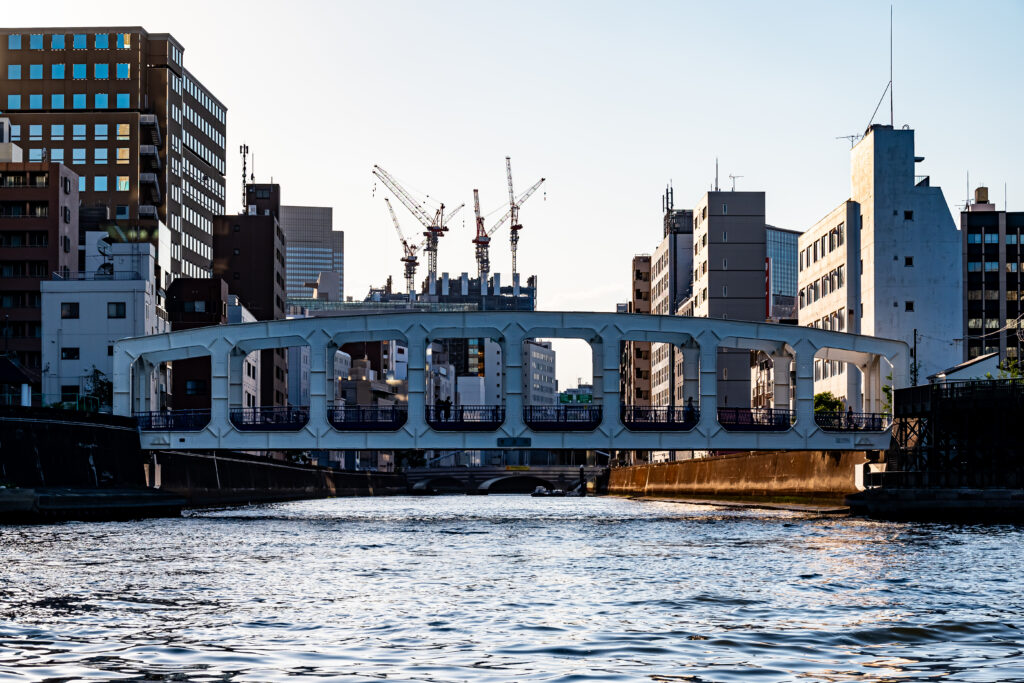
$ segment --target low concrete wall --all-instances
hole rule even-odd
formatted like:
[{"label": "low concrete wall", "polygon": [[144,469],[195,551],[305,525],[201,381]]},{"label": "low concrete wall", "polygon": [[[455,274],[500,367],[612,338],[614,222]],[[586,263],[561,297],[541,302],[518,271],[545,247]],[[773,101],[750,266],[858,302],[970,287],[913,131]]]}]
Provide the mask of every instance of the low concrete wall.
[{"label": "low concrete wall", "polygon": [[782,451],[778,452],[756,452],[718,456],[710,458],[618,468],[611,471],[608,488],[609,494],[646,496],[745,497],[776,498],[791,497],[840,500],[858,490],[855,483],[856,468],[866,462],[866,454],[861,451]]},{"label": "low concrete wall", "polygon": [[149,483],[161,489],[184,497],[190,506],[221,505],[342,496],[372,496],[401,494],[407,492],[404,474],[369,472],[346,472],[313,466],[293,464],[240,453],[214,455],[194,453],[161,451],[152,453],[150,462],[146,467]]}]

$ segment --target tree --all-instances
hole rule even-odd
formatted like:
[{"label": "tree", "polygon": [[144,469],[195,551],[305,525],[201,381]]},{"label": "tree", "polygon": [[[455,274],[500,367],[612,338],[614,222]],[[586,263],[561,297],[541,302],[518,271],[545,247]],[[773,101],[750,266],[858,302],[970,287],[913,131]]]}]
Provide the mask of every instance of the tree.
[{"label": "tree", "polygon": [[1022,372],[1016,359],[1005,358],[999,365],[999,379],[1018,379],[1022,377]]},{"label": "tree", "polygon": [[99,407],[112,407],[112,400],[113,388],[112,383],[103,372],[94,365],[91,370],[86,376],[86,384],[84,396],[93,399]]},{"label": "tree", "polygon": [[821,392],[814,395],[814,410],[816,413],[821,412],[842,412],[843,408],[843,401],[831,392]]}]

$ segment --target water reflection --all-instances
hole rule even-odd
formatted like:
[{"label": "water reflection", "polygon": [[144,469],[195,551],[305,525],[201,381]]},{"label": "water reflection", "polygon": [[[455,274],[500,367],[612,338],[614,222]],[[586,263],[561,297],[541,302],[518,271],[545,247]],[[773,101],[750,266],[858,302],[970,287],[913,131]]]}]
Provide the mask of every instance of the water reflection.
[{"label": "water reflection", "polygon": [[305,676],[342,680],[497,681],[525,680],[782,681],[1024,680],[1019,528],[891,524],[781,512],[734,510],[610,499],[540,499],[496,496],[313,501],[191,513],[186,519],[0,528],[0,679],[109,679],[266,681]]}]

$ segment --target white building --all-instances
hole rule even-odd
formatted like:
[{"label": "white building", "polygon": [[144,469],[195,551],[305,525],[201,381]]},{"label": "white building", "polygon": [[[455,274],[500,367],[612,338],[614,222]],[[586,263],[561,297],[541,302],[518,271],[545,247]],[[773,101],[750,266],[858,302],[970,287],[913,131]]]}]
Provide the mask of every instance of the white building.
[{"label": "white building", "polygon": [[523,389],[523,399],[524,405],[552,405],[557,403],[558,393],[556,374],[556,353],[553,349],[550,341],[543,341],[528,339],[523,343],[523,360],[522,365],[525,374]]},{"label": "white building", "polygon": [[[675,315],[678,307],[692,292],[693,281],[692,276],[694,251],[693,212],[688,210],[675,210],[671,208],[671,189],[666,193],[667,209],[664,218],[663,239],[654,252],[651,262],[651,313],[657,315]],[[681,402],[677,389],[681,390],[682,378],[677,376],[676,367],[681,361],[681,355],[670,343],[651,343],[651,405],[670,406]]]},{"label": "white building", "polygon": [[[69,274],[61,279],[41,282],[42,334],[42,377],[44,400],[48,403],[77,401],[81,396],[93,396],[101,407],[111,399],[101,395],[103,383],[113,379],[113,346],[116,341],[125,338],[159,334],[170,330],[165,316],[158,315],[154,277],[156,250],[152,245],[143,243],[110,244],[102,239],[105,233],[91,232],[87,234],[86,272]],[[154,386],[151,405],[159,406],[160,384],[167,385],[164,380]]]},{"label": "white building", "polygon": [[[959,336],[963,312],[961,238],[940,188],[931,186],[927,176],[915,176],[915,167],[924,157],[915,157],[913,129],[896,130],[887,125],[873,125],[851,151],[851,197],[800,237],[799,280],[799,324],[900,340],[913,347],[916,336],[917,355],[910,375],[920,383],[929,375],[958,364],[964,353],[953,338]],[[859,370],[839,363],[818,361],[816,371],[816,391],[832,391],[857,411],[880,412],[882,405],[864,405],[862,395],[879,393],[864,390],[864,381],[885,383],[886,369],[878,366],[866,367],[867,378],[862,378]]]},{"label": "white building", "polygon": [[[247,355],[243,363],[242,404],[244,408],[254,408],[260,406],[259,390],[260,382],[260,351],[255,351]],[[228,295],[227,318],[228,324],[255,322],[257,318],[241,304],[238,295]]]}]

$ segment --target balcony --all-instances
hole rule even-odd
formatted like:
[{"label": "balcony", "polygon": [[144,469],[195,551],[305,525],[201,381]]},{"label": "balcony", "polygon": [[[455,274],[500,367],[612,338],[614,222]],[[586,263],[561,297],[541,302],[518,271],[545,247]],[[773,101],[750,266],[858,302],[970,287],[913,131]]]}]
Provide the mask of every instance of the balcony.
[{"label": "balcony", "polygon": [[230,420],[237,430],[244,431],[296,431],[308,424],[309,414],[309,406],[290,407],[263,407],[236,409],[230,411]]},{"label": "balcony", "polygon": [[138,208],[139,216],[140,219],[147,219],[158,220],[158,209],[156,206],[149,204],[140,204]]},{"label": "balcony", "polygon": [[191,410],[140,412],[134,414],[138,427],[142,431],[202,431],[210,421],[210,409],[195,409]]},{"label": "balcony", "polygon": [[890,418],[888,414],[882,413],[860,413],[836,411],[817,411],[815,415],[815,422],[823,431],[836,432],[870,431],[879,432],[885,431],[890,426]]},{"label": "balcony", "polygon": [[531,405],[523,407],[523,418],[528,427],[536,431],[592,431],[600,425],[602,418],[602,406],[598,405]]},{"label": "balcony", "polygon": [[699,407],[642,406],[630,406],[622,405],[620,409],[620,416],[625,427],[631,431],[691,431],[699,421],[700,413]]},{"label": "balcony", "polygon": [[161,203],[162,197],[158,176],[154,173],[140,173],[139,178],[140,186],[148,188],[152,201],[157,204]]},{"label": "balcony", "polygon": [[758,431],[779,432],[789,430],[795,421],[795,411],[784,409],[762,408],[730,408],[718,407],[718,423],[727,431]]},{"label": "balcony", "polygon": [[141,137],[148,137],[150,143],[158,148],[162,146],[162,137],[158,119],[156,115],[148,114],[144,114],[139,117]]},{"label": "balcony", "polygon": [[493,431],[499,428],[504,421],[505,413],[504,405],[454,405],[449,407],[435,406],[426,406],[426,420],[433,429],[440,431]]},{"label": "balcony", "polygon": [[361,405],[346,406],[330,409],[328,413],[328,420],[334,428],[341,431],[397,431],[406,423],[408,414],[408,405],[403,404],[383,406]]},{"label": "balcony", "polygon": [[162,167],[161,160],[159,154],[159,148],[155,145],[140,145],[139,149],[140,157],[150,171],[159,171]]}]

